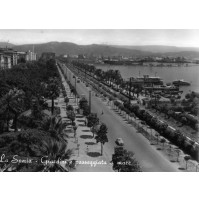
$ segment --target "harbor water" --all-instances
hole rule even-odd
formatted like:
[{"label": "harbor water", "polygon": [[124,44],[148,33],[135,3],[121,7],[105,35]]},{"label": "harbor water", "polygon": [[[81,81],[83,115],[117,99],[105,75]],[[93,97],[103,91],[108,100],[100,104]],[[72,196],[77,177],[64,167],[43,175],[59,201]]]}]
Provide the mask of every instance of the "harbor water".
[{"label": "harbor water", "polygon": [[189,86],[181,86],[179,90],[183,91],[182,97],[183,99],[184,95],[191,91],[199,92],[199,65],[189,65],[188,67],[184,66],[178,66],[180,67],[175,66],[171,67],[160,67],[152,66],[154,67],[148,66],[132,66],[116,65],[96,64],[96,68],[99,68],[106,71],[106,70],[110,69],[115,70],[119,70],[123,78],[126,80],[131,77],[137,77],[145,75],[148,75],[154,77],[158,77],[162,78],[164,83],[171,83],[175,80],[178,80],[183,79],[183,80],[191,83],[191,85]]}]

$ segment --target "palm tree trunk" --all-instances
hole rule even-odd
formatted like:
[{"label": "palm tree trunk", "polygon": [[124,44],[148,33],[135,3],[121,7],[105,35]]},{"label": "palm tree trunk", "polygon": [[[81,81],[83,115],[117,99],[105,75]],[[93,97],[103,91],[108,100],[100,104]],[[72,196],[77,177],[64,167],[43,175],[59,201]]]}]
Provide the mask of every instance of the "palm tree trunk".
[{"label": "palm tree trunk", "polygon": [[7,119],[7,133],[9,130],[9,119]]},{"label": "palm tree trunk", "polygon": [[93,133],[93,137],[94,139],[94,134],[95,132],[93,127],[92,126]]},{"label": "palm tree trunk", "polygon": [[103,144],[101,142],[101,155],[103,155]]},{"label": "palm tree trunk", "polygon": [[54,98],[52,98],[52,102],[51,111],[52,116],[54,112]]},{"label": "palm tree trunk", "polygon": [[9,103],[8,106],[7,119],[6,118],[7,122],[7,133],[9,130],[9,119],[10,121],[9,117],[10,113],[9,107]]},{"label": "palm tree trunk", "polygon": [[18,131],[17,126],[17,122],[18,116],[19,115],[15,114],[14,121],[14,128],[16,133]]}]

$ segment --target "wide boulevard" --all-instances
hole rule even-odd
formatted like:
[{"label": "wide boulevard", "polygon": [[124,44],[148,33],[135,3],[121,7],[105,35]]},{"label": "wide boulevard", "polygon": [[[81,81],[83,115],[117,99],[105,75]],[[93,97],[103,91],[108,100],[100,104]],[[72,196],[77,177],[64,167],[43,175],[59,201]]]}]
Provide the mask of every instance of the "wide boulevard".
[{"label": "wide boulevard", "polygon": [[[171,163],[164,155],[153,147],[146,138],[145,138],[139,133],[136,130],[132,125],[126,123],[123,118],[111,109],[97,97],[92,96],[91,107],[91,111],[98,114],[99,119],[107,125],[108,129],[108,136],[109,142],[105,144],[106,151],[107,157],[111,160],[112,155],[114,151],[115,143],[115,139],[120,137],[123,139],[126,149],[135,153],[135,157],[138,161],[142,167],[142,171],[149,172],[174,172],[178,171],[178,167],[175,163]],[[77,91],[79,95],[84,94],[89,101],[89,92],[90,88],[86,87],[84,83],[81,82],[76,84]],[[75,87],[75,79],[73,79],[73,75],[68,76],[70,81]],[[102,113],[103,110],[103,115]]]}]

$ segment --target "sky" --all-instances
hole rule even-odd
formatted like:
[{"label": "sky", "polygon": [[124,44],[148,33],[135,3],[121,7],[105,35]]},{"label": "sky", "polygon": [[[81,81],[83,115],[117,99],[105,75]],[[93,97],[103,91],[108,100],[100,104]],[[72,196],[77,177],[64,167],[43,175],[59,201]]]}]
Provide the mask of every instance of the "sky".
[{"label": "sky", "polygon": [[7,42],[12,43],[17,45],[24,44],[32,44],[43,43],[52,41],[65,42],[70,42],[82,45],[93,44],[121,45],[164,45],[184,47],[199,47],[199,29],[136,29],[46,29],[42,30],[38,29],[15,29],[17,30],[9,29],[0,29],[0,42]]}]

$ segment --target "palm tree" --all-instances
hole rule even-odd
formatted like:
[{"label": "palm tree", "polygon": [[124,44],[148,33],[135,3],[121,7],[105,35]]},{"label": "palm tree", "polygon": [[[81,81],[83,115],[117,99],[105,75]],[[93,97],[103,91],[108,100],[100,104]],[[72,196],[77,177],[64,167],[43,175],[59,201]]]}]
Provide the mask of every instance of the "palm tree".
[{"label": "palm tree", "polygon": [[54,113],[54,100],[58,97],[59,97],[60,90],[59,83],[58,79],[56,78],[50,78],[46,88],[46,96],[51,99],[52,103],[51,110],[52,116]]},{"label": "palm tree", "polygon": [[69,110],[68,112],[67,110],[67,116],[71,121],[71,123],[73,126],[75,119],[76,116],[74,111]]},{"label": "palm tree", "polygon": [[157,138],[157,145],[158,143],[160,134],[159,136],[159,133],[156,133],[155,135]]},{"label": "palm tree", "polygon": [[57,118],[56,116],[52,116],[52,117],[45,118],[41,123],[40,127],[38,128],[44,131],[49,132],[51,136],[52,137],[57,140],[60,141],[65,141],[66,144],[68,140],[64,139],[64,130],[66,126],[66,122],[63,123],[61,118]]},{"label": "palm tree", "polygon": [[99,123],[99,117],[98,119],[97,114],[94,114],[92,113],[88,115],[87,118],[88,122],[87,126],[91,128],[91,130],[93,133],[93,137],[94,139],[94,134],[96,130],[95,128]]},{"label": "palm tree", "polygon": [[160,143],[164,144],[163,145],[163,149],[164,147],[164,145],[166,141],[163,137],[160,141]]},{"label": "palm tree", "polygon": [[66,96],[64,99],[65,104],[66,102],[66,107],[67,107],[69,102],[69,98]]},{"label": "palm tree", "polygon": [[181,126],[188,124],[187,123],[187,118],[183,116],[182,118],[181,116],[181,124],[182,122]]},{"label": "palm tree", "polygon": [[107,131],[108,129],[106,125],[105,124],[101,124],[100,128],[97,132],[97,136],[95,138],[97,143],[100,142],[101,144],[101,155],[103,155],[103,146],[107,141],[108,143]]},{"label": "palm tree", "polygon": [[66,109],[68,111],[74,111],[74,109],[72,105],[68,105]]},{"label": "palm tree", "polygon": [[[72,150],[70,149],[67,150],[67,146],[66,143],[50,139],[48,142],[44,141],[43,140],[43,144],[46,149],[45,154],[48,157],[42,158],[43,168],[42,172],[68,172],[70,167],[70,163],[67,163],[66,160],[70,159],[71,153],[72,155]],[[51,163],[45,162],[48,160],[53,162]],[[64,161],[64,164],[61,163]]]},{"label": "palm tree", "polygon": [[187,170],[188,161],[192,158],[188,155],[187,154],[184,158],[184,159],[186,162],[186,168]]},{"label": "palm tree", "polygon": [[24,92],[21,90],[19,90],[15,88],[11,90],[6,94],[6,95],[1,98],[0,103],[1,113],[4,114],[7,122],[7,132],[9,129],[9,122],[12,117],[12,114],[14,117],[14,123],[15,131],[17,131],[17,121],[20,113],[21,114],[24,110]]},{"label": "palm tree", "polygon": [[9,88],[9,87],[4,80],[0,79],[0,99],[2,97],[8,92]]}]

